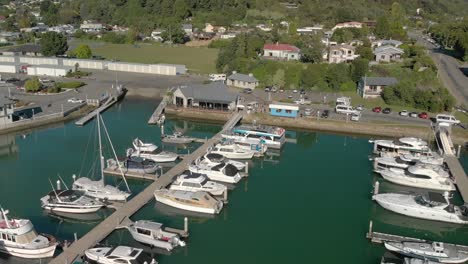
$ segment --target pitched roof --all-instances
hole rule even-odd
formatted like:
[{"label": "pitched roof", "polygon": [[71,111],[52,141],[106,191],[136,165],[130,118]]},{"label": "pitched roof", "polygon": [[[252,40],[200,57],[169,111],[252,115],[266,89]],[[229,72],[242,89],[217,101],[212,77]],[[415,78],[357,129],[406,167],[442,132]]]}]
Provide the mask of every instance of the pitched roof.
[{"label": "pitched roof", "polygon": [[364,80],[365,84],[368,85],[378,85],[387,86],[394,85],[398,83],[398,81],[396,78],[392,77],[362,77],[361,80]]},{"label": "pitched roof", "polygon": [[383,40],[381,41],[381,45],[392,45],[396,47],[400,46],[401,44],[402,46],[402,42],[397,40],[393,40],[392,39],[388,40]]},{"label": "pitched roof", "polygon": [[296,52],[300,52],[300,49],[295,46],[287,44],[281,44],[278,43],[274,44],[265,44],[264,46],[264,50],[274,50],[287,51]]},{"label": "pitched roof", "polygon": [[229,103],[237,100],[237,95],[229,91],[227,86],[223,83],[219,82],[215,82],[207,85],[201,84],[191,84],[187,86],[182,86],[178,88],[186,98],[193,98],[194,100],[201,101],[217,102],[224,103]]},{"label": "pitched roof", "polygon": [[254,77],[249,75],[238,73],[233,73],[233,74],[227,77],[227,79],[234,80],[242,81],[247,82],[258,82],[258,80]]},{"label": "pitched roof", "polygon": [[381,53],[401,54],[405,53],[404,52],[403,50],[395,47],[391,45],[387,45],[378,47],[374,50],[374,54]]}]

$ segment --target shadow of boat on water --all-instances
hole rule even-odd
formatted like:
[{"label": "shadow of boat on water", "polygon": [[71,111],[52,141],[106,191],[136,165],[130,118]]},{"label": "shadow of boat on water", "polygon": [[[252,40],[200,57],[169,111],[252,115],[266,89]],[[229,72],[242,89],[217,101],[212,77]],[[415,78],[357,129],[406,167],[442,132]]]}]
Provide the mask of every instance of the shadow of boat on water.
[{"label": "shadow of boat on water", "polygon": [[156,211],[162,214],[162,215],[171,216],[178,216],[187,217],[192,221],[202,223],[210,219],[214,219],[215,215],[211,214],[207,214],[194,212],[180,209],[176,208],[163,204],[159,202],[156,202],[154,207]]}]

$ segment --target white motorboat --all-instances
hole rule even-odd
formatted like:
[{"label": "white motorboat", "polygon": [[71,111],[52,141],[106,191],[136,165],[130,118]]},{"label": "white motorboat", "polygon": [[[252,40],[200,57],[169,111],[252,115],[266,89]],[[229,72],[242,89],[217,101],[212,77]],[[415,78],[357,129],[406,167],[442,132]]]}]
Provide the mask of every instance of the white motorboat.
[{"label": "white motorboat", "polygon": [[192,137],[185,136],[180,132],[175,132],[171,135],[169,135],[163,134],[161,137],[161,141],[165,143],[174,144],[188,144],[194,142],[196,139]]},{"label": "white motorboat", "polygon": [[374,171],[379,172],[380,170],[384,170],[390,168],[392,168],[407,169],[408,167],[416,164],[416,162],[411,162],[405,161],[401,159],[398,157],[383,155],[385,156],[374,158]]},{"label": "white motorboat", "polygon": [[179,209],[196,212],[210,214],[219,214],[223,207],[223,202],[220,201],[214,198],[207,193],[202,191],[196,192],[189,192],[185,191],[173,190],[162,189],[160,190],[156,190],[154,193],[156,201]]},{"label": "white motorboat", "polygon": [[125,246],[118,246],[116,247],[101,247],[89,249],[85,251],[85,255],[88,260],[93,261],[99,264],[157,264],[156,260],[148,254],[144,253],[142,249],[129,247]]},{"label": "white motorboat", "polygon": [[41,198],[41,207],[47,211],[63,213],[74,213],[78,214],[87,213],[92,213],[97,211],[102,208],[104,204],[100,202],[85,196],[83,192],[74,190],[54,190],[47,195]]},{"label": "white motorboat", "polygon": [[229,132],[223,134],[221,137],[231,139],[252,138],[256,139],[260,138],[265,141],[265,143],[269,148],[276,149],[281,149],[287,139],[285,137],[286,131],[284,128],[279,127],[263,126],[259,126],[251,125],[253,126],[245,125],[241,125],[243,126],[238,126],[233,129]]},{"label": "white motorboat", "polygon": [[238,137],[236,138],[231,139],[227,139],[225,140],[231,141],[237,145],[237,146],[246,150],[249,150],[254,152],[254,156],[259,157],[264,156],[264,155],[268,149],[268,147],[266,144],[265,140],[258,138]]},{"label": "white motorboat", "polygon": [[426,243],[428,242],[384,242],[386,249],[406,256],[444,263],[463,263],[468,261],[468,253],[465,247],[461,247],[457,245],[438,242]]},{"label": "white motorboat", "polygon": [[439,262],[431,261],[426,259],[422,259],[406,257],[402,257],[402,256],[392,252],[386,251],[384,255],[381,260],[380,264],[442,264]]},{"label": "white motorboat", "polygon": [[444,162],[444,158],[442,157],[438,154],[434,152],[430,151],[430,152],[415,153],[411,153],[400,155],[401,160],[407,161],[410,162],[418,162],[426,164],[443,166]]},{"label": "white motorboat", "polygon": [[377,154],[384,152],[389,154],[392,153],[396,155],[401,154],[413,153],[418,152],[418,153],[425,152],[431,152],[427,142],[419,138],[409,137],[404,137],[397,140],[379,140],[371,141],[369,142],[374,143],[374,147],[373,152]]},{"label": "white motorboat", "polygon": [[234,166],[239,170],[241,170],[245,169],[246,165],[246,163],[238,161],[227,159],[223,155],[209,152],[199,158],[198,161],[201,164],[205,164],[209,166],[214,166],[218,165],[222,163],[230,164]]},{"label": "white motorboat", "polygon": [[134,239],[139,242],[147,245],[165,249],[170,252],[174,247],[180,246],[182,247],[186,245],[185,242],[180,239],[179,235],[165,230],[164,226],[160,223],[144,220],[139,220],[126,227]]},{"label": "white motorboat", "polygon": [[223,163],[213,166],[208,165],[204,164],[199,164],[197,160],[189,166],[190,172],[195,173],[205,174],[210,179],[216,181],[224,182],[229,183],[236,183],[241,180],[241,176],[238,169],[234,165]]},{"label": "white motorboat", "polygon": [[174,182],[170,185],[170,189],[172,190],[191,191],[189,192],[203,191],[207,192],[213,195],[221,195],[227,191],[227,187],[224,185],[213,181],[209,181],[206,175],[198,173],[194,173],[189,171],[185,171],[185,172],[178,176]]},{"label": "white motorboat", "polygon": [[79,177],[77,180],[75,175],[73,175],[73,180],[72,189],[84,192],[85,195],[99,200],[114,201],[125,201],[130,195],[130,189],[126,181],[125,176],[121,167],[119,167],[120,172],[123,179],[127,188],[128,192],[124,192],[116,187],[109,185],[105,185],[104,180],[104,158],[102,152],[101,127],[100,126],[101,122],[104,127],[104,131],[111,146],[111,148],[116,159],[117,159],[114,148],[112,144],[111,140],[101,116],[100,116],[98,112],[96,119],[97,119],[97,129],[99,150],[100,170],[100,180],[93,181],[89,178],[85,177]]},{"label": "white motorboat", "polygon": [[0,252],[20,258],[33,259],[49,258],[53,257],[57,244],[57,243],[54,237],[47,235],[38,235],[31,221],[26,219],[9,219],[7,216],[8,212],[0,208]]},{"label": "white motorboat", "polygon": [[172,152],[164,151],[161,150],[156,147],[153,151],[146,151],[139,148],[132,149],[132,148],[127,149],[127,156],[138,157],[152,160],[158,163],[175,162],[178,158],[178,154]]},{"label": "white motorboat", "polygon": [[449,177],[448,173],[441,169],[433,168],[433,166],[421,165],[414,165],[405,170],[394,168],[385,169],[378,171],[384,179],[397,184],[413,187],[422,188],[445,191],[453,191],[456,189],[453,182]]},{"label": "white motorboat", "polygon": [[451,204],[447,192],[443,197],[440,193],[429,192],[429,195],[400,194],[396,193],[389,193],[375,194],[372,198],[383,207],[388,210],[401,214],[417,218],[438,221],[460,224],[468,224],[468,209],[464,206],[458,206]]},{"label": "white motorboat", "polygon": [[133,144],[133,148],[142,152],[152,152],[156,150],[158,148],[155,144],[151,143],[145,143],[138,138],[135,138],[132,143]]},{"label": "white motorboat", "polygon": [[254,156],[255,152],[249,149],[246,149],[234,143],[227,142],[223,142],[218,144],[211,149],[210,152],[213,153],[222,155],[229,159],[250,159]]},{"label": "white motorboat", "polygon": [[124,173],[131,172],[131,173],[148,174],[154,174],[160,167],[156,162],[152,160],[133,156],[131,156],[118,161],[117,163],[115,159],[107,159],[107,168],[114,170],[123,170]]}]

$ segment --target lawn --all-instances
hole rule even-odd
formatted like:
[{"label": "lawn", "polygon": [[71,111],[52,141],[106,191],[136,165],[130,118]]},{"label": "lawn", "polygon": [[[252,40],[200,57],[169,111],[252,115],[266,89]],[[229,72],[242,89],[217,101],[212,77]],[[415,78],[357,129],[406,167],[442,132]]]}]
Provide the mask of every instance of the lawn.
[{"label": "lawn", "polygon": [[172,46],[159,44],[139,43],[134,45],[128,44],[115,44],[93,41],[84,41],[82,42],[78,40],[68,44],[71,46],[76,46],[81,43],[88,44],[91,48],[94,56],[95,55],[101,56],[109,60],[116,59],[120,61],[142,63],[157,63],[180,64],[186,65],[189,71],[193,73],[207,74],[216,72],[215,63],[218,53],[218,49],[214,49],[203,47],[188,47],[181,45],[176,45]]},{"label": "lawn", "polygon": [[393,112],[398,112],[402,110],[406,110],[412,112],[424,112],[421,110],[406,106],[390,105],[386,104],[382,98],[369,99],[365,99],[363,98],[358,94],[354,91],[351,91],[347,92],[340,92],[343,96],[350,97],[353,106],[362,105],[367,109],[371,109],[377,106],[383,107],[382,108],[382,109],[387,107],[391,108]]}]

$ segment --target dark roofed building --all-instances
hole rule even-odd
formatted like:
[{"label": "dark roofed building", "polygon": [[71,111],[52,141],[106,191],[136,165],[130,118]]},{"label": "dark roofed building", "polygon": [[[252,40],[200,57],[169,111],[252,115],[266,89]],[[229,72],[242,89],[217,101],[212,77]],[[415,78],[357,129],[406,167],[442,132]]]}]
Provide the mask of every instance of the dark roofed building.
[{"label": "dark roofed building", "polygon": [[40,45],[32,44],[26,44],[24,45],[23,45],[11,48],[7,51],[2,53],[4,54],[2,55],[11,56],[42,56],[42,52],[41,47]]},{"label": "dark roofed building", "polygon": [[362,77],[359,83],[358,88],[358,93],[364,98],[375,98],[380,97],[385,87],[394,85],[398,83],[398,79],[391,77]]},{"label": "dark roofed building", "polygon": [[229,91],[227,86],[224,83],[218,82],[207,84],[191,84],[187,86],[181,86],[176,89],[173,95],[173,104],[180,107],[194,107],[199,108],[206,109],[225,110],[223,111],[231,110],[235,110],[238,96],[235,94]]},{"label": "dark roofed building", "polygon": [[254,89],[258,86],[259,82],[253,75],[254,74],[244,74],[238,73],[235,71],[233,71],[232,75],[228,76],[227,79],[227,85],[236,87],[241,88],[247,88]]}]

